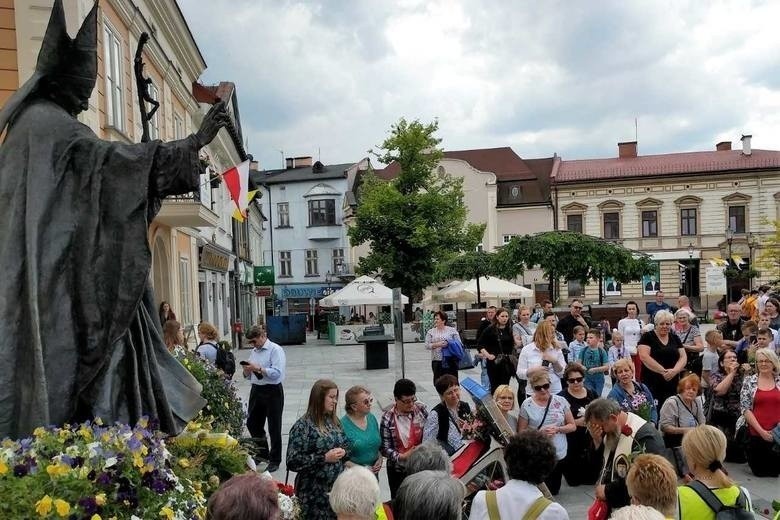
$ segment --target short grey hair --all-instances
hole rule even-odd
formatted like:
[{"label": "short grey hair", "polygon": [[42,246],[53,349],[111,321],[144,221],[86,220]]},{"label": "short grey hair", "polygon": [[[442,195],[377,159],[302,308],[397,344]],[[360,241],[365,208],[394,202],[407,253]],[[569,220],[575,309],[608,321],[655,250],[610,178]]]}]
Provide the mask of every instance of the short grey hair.
[{"label": "short grey hair", "polygon": [[443,471],[449,474],[452,470],[452,464],[445,450],[435,441],[430,440],[423,443],[416,448],[414,450],[406,461],[405,466],[407,476],[424,470]]},{"label": "short grey hair", "polygon": [[686,318],[689,323],[691,320],[691,316],[689,312],[685,309],[679,309],[674,313],[674,318],[676,319],[682,316]]},{"label": "short grey hair", "polygon": [[425,470],[406,477],[401,485],[393,502],[394,516],[397,520],[460,520],[462,516],[462,505],[465,495],[465,488],[461,482],[451,477],[449,473]]},{"label": "short grey hair", "polygon": [[643,505],[629,505],[615,510],[610,517],[611,520],[665,520],[664,515],[655,509],[651,507]]},{"label": "short grey hair", "polygon": [[665,321],[674,322],[674,315],[669,311],[664,309],[657,312],[654,317],[654,324],[657,326],[660,322]]},{"label": "short grey hair", "polygon": [[612,415],[618,415],[621,411],[619,404],[613,400],[605,398],[597,398],[588,405],[585,411],[585,423],[588,423],[592,420],[605,421]]},{"label": "short grey hair", "polygon": [[329,503],[334,512],[338,515],[351,515],[368,520],[373,518],[376,510],[381,501],[379,484],[376,476],[363,466],[355,465],[348,468],[339,475],[335,481],[329,494]]}]

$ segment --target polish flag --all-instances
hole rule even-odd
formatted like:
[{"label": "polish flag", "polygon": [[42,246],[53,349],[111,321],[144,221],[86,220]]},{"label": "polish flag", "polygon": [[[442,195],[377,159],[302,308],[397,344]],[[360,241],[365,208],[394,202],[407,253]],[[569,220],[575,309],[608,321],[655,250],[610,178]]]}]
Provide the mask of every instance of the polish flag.
[{"label": "polish flag", "polygon": [[249,161],[245,161],[223,173],[222,177],[229,194],[241,216],[246,217],[249,203],[248,191],[249,177]]}]

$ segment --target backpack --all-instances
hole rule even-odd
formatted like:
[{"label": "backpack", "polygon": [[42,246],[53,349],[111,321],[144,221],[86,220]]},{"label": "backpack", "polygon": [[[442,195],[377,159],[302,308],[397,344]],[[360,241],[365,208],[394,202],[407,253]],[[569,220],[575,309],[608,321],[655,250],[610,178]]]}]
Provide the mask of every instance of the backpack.
[{"label": "backpack", "polygon": [[[541,515],[552,502],[552,501],[543,496],[540,496],[533,502],[522,518],[522,520],[535,520]],[[488,490],[486,493],[486,502],[489,520],[501,520],[498,508],[497,498],[495,490]]]},{"label": "backpack", "polygon": [[725,505],[720,500],[707,486],[696,480],[695,480],[686,485],[690,488],[700,497],[715,514],[715,520],[755,520],[754,514],[750,511],[744,491],[740,488],[738,496],[734,505]]},{"label": "backpack", "polygon": [[218,346],[216,355],[215,366],[223,371],[230,378],[232,378],[235,372],[236,368],[235,356],[232,352],[227,350],[222,346]]}]

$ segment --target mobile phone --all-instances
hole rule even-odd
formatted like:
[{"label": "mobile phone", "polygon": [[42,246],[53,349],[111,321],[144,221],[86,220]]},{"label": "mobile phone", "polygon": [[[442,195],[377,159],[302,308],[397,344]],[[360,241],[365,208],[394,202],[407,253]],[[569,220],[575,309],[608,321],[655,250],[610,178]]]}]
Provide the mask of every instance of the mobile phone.
[{"label": "mobile phone", "polygon": [[239,362],[240,365],[245,366],[251,364],[247,361],[242,360],[242,361]]},{"label": "mobile phone", "polygon": [[545,360],[542,361],[542,366],[547,367],[551,365],[550,361],[545,359]]},{"label": "mobile phone", "polygon": [[757,336],[755,335],[750,335],[748,338],[748,344],[751,345],[757,342]]}]

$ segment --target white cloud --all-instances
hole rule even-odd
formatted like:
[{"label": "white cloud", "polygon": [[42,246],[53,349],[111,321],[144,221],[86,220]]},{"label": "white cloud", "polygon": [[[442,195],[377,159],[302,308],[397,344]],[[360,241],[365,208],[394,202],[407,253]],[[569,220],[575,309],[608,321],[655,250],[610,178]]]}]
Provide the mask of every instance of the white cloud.
[{"label": "white cloud", "polygon": [[445,149],[511,146],[523,157],[551,156],[554,151],[569,159],[615,155],[617,142],[634,138],[634,118],[638,119],[640,153],[711,149],[718,140],[737,140],[740,133],[753,133],[755,148],[780,149],[780,43],[774,23],[780,16],[780,4],[773,2],[722,1],[594,2],[511,2],[484,0],[318,2],[225,0],[179,0],[209,68],[203,79],[207,84],[227,79],[237,84],[244,130],[263,167],[278,167],[281,149],[288,155],[321,154],[325,163],[347,162],[361,158],[384,139],[391,124],[401,117],[438,120]]}]

